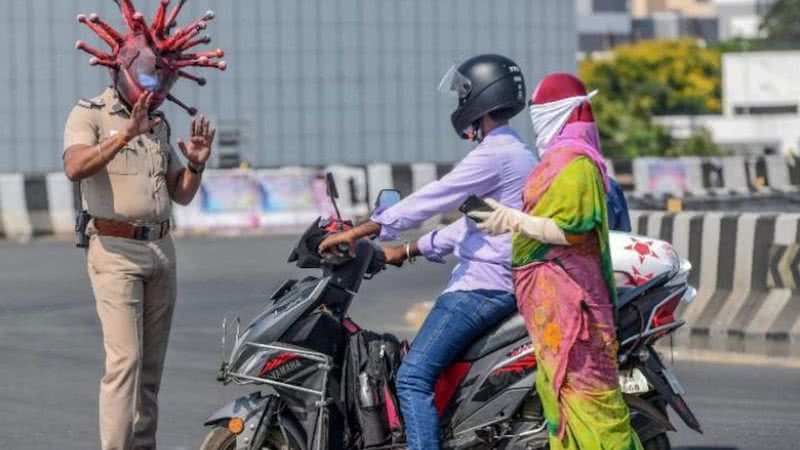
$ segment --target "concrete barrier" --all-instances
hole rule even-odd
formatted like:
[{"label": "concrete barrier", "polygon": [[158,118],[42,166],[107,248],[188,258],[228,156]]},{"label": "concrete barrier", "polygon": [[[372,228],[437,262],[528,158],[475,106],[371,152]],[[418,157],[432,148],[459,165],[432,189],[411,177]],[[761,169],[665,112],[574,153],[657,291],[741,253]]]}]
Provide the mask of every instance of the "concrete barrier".
[{"label": "concrete barrier", "polygon": [[23,241],[29,240],[33,234],[33,228],[27,206],[25,190],[25,177],[21,174],[0,174],[0,233],[7,239]]},{"label": "concrete barrier", "polygon": [[57,172],[47,174],[45,178],[47,201],[49,208],[49,217],[53,234],[58,235],[69,235],[73,233],[75,216],[75,184],[69,181],[63,173]]},{"label": "concrete barrier", "polygon": [[698,288],[698,295],[693,303],[678,313],[690,325],[678,335],[678,342],[693,348],[740,352],[758,352],[778,356],[800,356],[800,297],[796,280],[800,280],[798,245],[800,241],[800,214],[729,213],[719,212],[666,214],[662,212],[634,212],[633,219],[634,232],[672,242],[679,254],[692,262],[693,270],[690,282]]}]

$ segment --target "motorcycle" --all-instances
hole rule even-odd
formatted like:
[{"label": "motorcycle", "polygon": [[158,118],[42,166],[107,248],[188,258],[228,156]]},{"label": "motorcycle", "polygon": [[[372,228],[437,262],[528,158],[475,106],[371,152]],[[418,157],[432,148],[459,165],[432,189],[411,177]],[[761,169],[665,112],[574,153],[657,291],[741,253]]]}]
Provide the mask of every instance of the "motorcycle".
[{"label": "motorcycle", "polygon": [[[330,173],[327,178],[328,192],[337,214],[333,219],[318,218],[304,233],[288,260],[303,268],[321,269],[323,274],[285,282],[268,298],[266,308],[241,332],[238,318],[235,322],[235,339],[229,356],[223,359],[218,378],[221,383],[254,386],[259,389],[230,402],[206,419],[207,432],[201,450],[232,450],[361,448],[380,449],[406,448],[402,425],[396,403],[391,375],[375,396],[365,375],[345,377],[349,340],[363,330],[347,316],[363,280],[371,279],[386,268],[382,248],[369,238],[356,241],[354,249],[341,248],[341,257],[321,258],[316,251],[324,237],[352,225],[342,220],[336,205],[336,186]],[[690,428],[702,433],[700,424],[683,398],[684,388],[653,347],[655,343],[685,324],[673,315],[679,304],[693,301],[695,291],[687,282],[691,265],[677,256],[668,243],[614,232],[610,240],[618,290],[619,377],[623,395],[630,409],[632,423],[647,450],[669,450],[668,431],[676,431],[666,412],[670,406]],[[515,312],[476,341],[441,376],[436,386],[436,403],[441,419],[443,449],[547,449],[548,431],[535,385],[537,359],[522,317]],[[386,439],[376,444],[351,439],[360,431],[349,404],[379,412],[378,424]],[[380,193],[375,207],[387,207],[400,199],[398,191],[387,190]],[[647,271],[643,270],[641,245],[648,246],[648,256],[656,254],[652,247],[660,246],[661,258],[651,258]],[[380,342],[380,357],[384,357],[385,344],[397,341],[386,333]],[[223,322],[223,351],[229,330],[227,322]]]}]

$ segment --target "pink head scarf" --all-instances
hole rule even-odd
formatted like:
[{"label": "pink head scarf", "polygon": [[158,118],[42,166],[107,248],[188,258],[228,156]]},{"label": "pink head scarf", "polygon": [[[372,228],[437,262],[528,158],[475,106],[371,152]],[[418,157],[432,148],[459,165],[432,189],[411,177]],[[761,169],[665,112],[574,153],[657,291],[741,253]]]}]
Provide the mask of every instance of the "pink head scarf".
[{"label": "pink head scarf", "polygon": [[541,127],[537,122],[537,116],[541,108],[536,108],[573,98],[584,97],[587,98],[573,109],[565,111],[561,113],[568,116],[563,127],[543,147],[538,149],[540,156],[544,158],[548,153],[555,149],[570,147],[578,150],[594,162],[602,175],[607,192],[609,188],[609,183],[605,161],[602,155],[599,139],[599,134],[595,123],[587,90],[583,82],[573,75],[566,73],[557,73],[546,76],[539,84],[532,95],[530,103],[532,121],[537,134],[541,134],[543,130],[536,128]]}]

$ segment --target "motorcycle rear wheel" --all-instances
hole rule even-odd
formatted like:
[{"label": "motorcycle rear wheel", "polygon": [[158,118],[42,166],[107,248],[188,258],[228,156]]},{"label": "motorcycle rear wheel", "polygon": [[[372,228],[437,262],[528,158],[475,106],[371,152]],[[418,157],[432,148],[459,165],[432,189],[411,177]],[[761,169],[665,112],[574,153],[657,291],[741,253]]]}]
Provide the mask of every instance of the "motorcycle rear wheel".
[{"label": "motorcycle rear wheel", "polygon": [[[229,431],[227,427],[221,426],[214,426],[209,430],[200,447],[200,450],[236,450],[236,435]],[[296,439],[291,433],[287,433],[285,437],[278,427],[276,427],[269,431],[266,441],[262,449],[265,450],[298,450],[301,448]]]},{"label": "motorcycle rear wheel", "polygon": [[653,437],[649,440],[643,443],[644,450],[671,450],[671,445],[666,433],[662,433]]}]

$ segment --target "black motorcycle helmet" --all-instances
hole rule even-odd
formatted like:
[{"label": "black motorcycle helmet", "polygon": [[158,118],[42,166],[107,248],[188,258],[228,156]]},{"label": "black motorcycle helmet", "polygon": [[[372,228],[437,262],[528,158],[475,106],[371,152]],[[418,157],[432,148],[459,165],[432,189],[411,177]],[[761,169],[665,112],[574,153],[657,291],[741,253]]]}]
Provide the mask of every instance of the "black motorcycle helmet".
[{"label": "black motorcycle helmet", "polygon": [[457,134],[464,139],[468,139],[473,135],[470,131],[477,128],[477,122],[484,116],[491,113],[494,119],[500,121],[509,120],[526,107],[526,88],[521,69],[512,59],[496,54],[485,54],[471,58],[457,67],[452,67],[441,80],[439,90],[457,95],[459,100],[458,106],[451,116],[451,122]]}]

